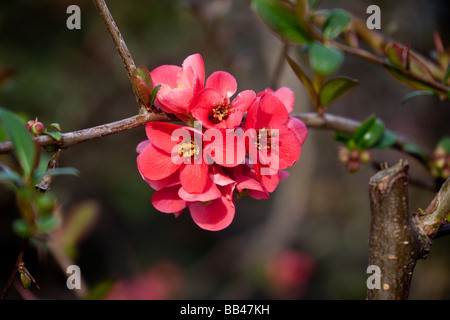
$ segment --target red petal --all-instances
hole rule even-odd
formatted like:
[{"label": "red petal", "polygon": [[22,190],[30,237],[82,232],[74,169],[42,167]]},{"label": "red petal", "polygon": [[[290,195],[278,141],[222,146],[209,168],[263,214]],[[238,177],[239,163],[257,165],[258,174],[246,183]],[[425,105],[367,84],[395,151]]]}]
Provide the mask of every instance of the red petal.
[{"label": "red petal", "polygon": [[198,226],[206,230],[213,231],[217,231],[222,230],[230,225],[234,217],[235,213],[235,208],[232,202],[223,195],[221,198],[214,200],[209,204],[204,204],[200,202],[194,202],[188,203],[189,210],[194,221]]},{"label": "red petal", "polygon": [[173,65],[163,65],[154,69],[150,74],[154,85],[161,84],[166,84],[172,88],[177,88],[178,84],[177,83],[177,75],[178,73],[181,69],[181,67]]},{"label": "red petal", "polygon": [[178,185],[170,187],[164,188],[158,191],[153,195],[152,199],[152,203],[155,208],[159,211],[166,213],[176,213],[184,209],[187,205],[186,201],[185,201],[178,196],[178,191],[181,187]]},{"label": "red petal", "polygon": [[208,182],[204,192],[195,194],[186,192],[186,191],[182,186],[180,189],[178,193],[178,194],[183,200],[191,202],[195,201],[199,201],[204,202],[213,200],[218,198],[222,195],[221,194],[219,190],[215,184],[213,183],[212,179],[208,179]]},{"label": "red petal", "polygon": [[301,145],[297,137],[294,132],[286,127],[279,129],[280,138],[279,141],[279,169],[284,169],[289,167],[293,165],[299,158],[301,154]]},{"label": "red petal", "polygon": [[176,185],[180,185],[179,175],[179,171],[175,171],[174,173],[167,177],[163,179],[159,180],[153,180],[147,179],[143,177],[145,181],[149,184],[152,189],[156,190],[160,190],[160,189]]},{"label": "red petal", "polygon": [[212,88],[217,90],[221,94],[222,98],[229,98],[234,95],[237,90],[237,83],[235,78],[230,74],[226,72],[222,71],[216,71],[210,75],[206,81],[205,88]]},{"label": "red petal", "polygon": [[180,171],[180,180],[184,190],[189,193],[203,193],[206,187],[209,177],[208,175],[209,167],[206,163],[202,161],[202,163],[198,164],[185,164],[181,166]]},{"label": "red petal", "polygon": [[259,98],[252,104],[248,110],[246,123],[244,128],[248,129],[251,128],[260,129],[264,127],[271,128],[277,125],[284,125],[288,119],[288,114],[284,105],[273,93],[267,92]]},{"label": "red petal", "polygon": [[289,118],[286,125],[289,128],[295,133],[301,145],[304,143],[307,137],[307,128],[305,124],[300,119],[293,117],[289,117]]},{"label": "red petal", "polygon": [[200,145],[202,138],[200,135],[196,136],[192,133],[201,133],[193,128],[189,127],[176,125],[168,123],[160,122],[148,122],[146,125],[146,132],[147,136],[152,143],[158,148],[169,154],[175,153],[175,155],[178,154],[178,144],[183,141],[189,142],[192,141],[196,142]]},{"label": "red petal", "polygon": [[140,173],[144,179],[155,180],[160,180],[166,178],[178,170],[179,166],[173,163],[171,159],[170,154],[165,153],[159,149],[155,148],[153,144],[149,144],[137,157],[137,163],[138,169]]},{"label": "red petal", "polygon": [[210,113],[213,108],[215,103],[219,103],[223,101],[224,97],[216,90],[211,88],[207,88],[202,90],[201,90],[193,102],[190,111],[192,115],[196,120],[201,122],[204,127],[209,128],[214,128],[218,125],[213,124],[209,119]]},{"label": "red petal", "polygon": [[205,81],[205,72],[204,63],[203,59],[201,55],[197,53],[198,54],[193,54],[187,57],[183,62],[182,67],[183,69],[192,68],[193,71],[195,76],[201,84],[203,87],[203,85]]},{"label": "red petal", "polygon": [[141,153],[151,142],[149,140],[145,140],[141,142],[137,145],[136,150],[137,153]]},{"label": "red petal", "polygon": [[283,87],[281,88],[280,88],[274,92],[275,94],[285,106],[288,113],[290,113],[293,111],[295,103],[295,95],[293,91],[289,88],[287,87]]},{"label": "red petal", "polygon": [[255,94],[252,90],[247,90],[240,93],[233,101],[230,107],[232,109],[234,109],[229,116],[225,121],[226,123],[225,128],[230,129],[234,129],[240,126],[244,114],[248,109],[255,99]]}]

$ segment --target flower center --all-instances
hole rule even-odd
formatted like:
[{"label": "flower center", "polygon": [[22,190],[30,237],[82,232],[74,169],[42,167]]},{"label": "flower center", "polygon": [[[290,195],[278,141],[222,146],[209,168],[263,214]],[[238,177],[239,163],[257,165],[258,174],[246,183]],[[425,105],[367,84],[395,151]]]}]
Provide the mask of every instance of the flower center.
[{"label": "flower center", "polygon": [[256,140],[254,141],[255,145],[259,150],[263,150],[270,149],[271,147],[272,141],[272,137],[274,138],[278,136],[278,132],[274,130],[269,129],[265,127],[264,127],[260,129],[259,128]]},{"label": "flower center", "polygon": [[179,156],[185,158],[196,158],[200,153],[200,147],[193,142],[195,141],[190,141],[192,142],[183,142],[178,145],[179,146],[178,151]]},{"label": "flower center", "polygon": [[234,110],[234,108],[230,109],[230,105],[227,102],[225,98],[223,101],[217,103],[213,103],[213,107],[208,118],[209,118],[209,121],[213,124],[217,124],[224,120],[226,120],[229,116]]}]

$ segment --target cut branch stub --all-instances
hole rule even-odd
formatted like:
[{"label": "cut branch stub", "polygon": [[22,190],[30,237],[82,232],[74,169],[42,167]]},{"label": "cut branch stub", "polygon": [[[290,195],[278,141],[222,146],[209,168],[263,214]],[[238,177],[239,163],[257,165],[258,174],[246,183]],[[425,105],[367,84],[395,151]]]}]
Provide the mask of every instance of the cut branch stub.
[{"label": "cut branch stub", "polygon": [[371,178],[369,185],[371,212],[369,247],[369,265],[376,265],[381,270],[381,282],[379,287],[367,290],[367,300],[392,300],[407,299],[413,272],[417,260],[424,257],[430,245],[430,241],[423,230],[417,216],[409,214],[408,197],[408,170],[409,166],[406,161],[400,161],[398,164],[380,171]]}]

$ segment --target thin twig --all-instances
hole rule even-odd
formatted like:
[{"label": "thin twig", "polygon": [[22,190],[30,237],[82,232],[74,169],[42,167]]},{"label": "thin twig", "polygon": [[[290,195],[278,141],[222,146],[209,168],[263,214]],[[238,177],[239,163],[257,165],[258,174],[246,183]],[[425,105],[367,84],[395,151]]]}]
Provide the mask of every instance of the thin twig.
[{"label": "thin twig", "polygon": [[0,295],[0,300],[4,300],[8,291],[12,284],[14,280],[14,278],[16,274],[19,270],[19,266],[23,265],[24,263],[24,255],[26,250],[28,246],[29,238],[24,238],[22,242],[21,248],[18,255],[16,262],[12,271],[10,275],[7,283],[5,286],[1,296]]},{"label": "thin twig", "polygon": [[127,70],[129,78],[131,79],[132,74],[136,66],[131,55],[123,38],[106,4],[104,0],[93,0],[99,12],[105,23],[119,53]]},{"label": "thin twig", "polygon": [[[147,113],[137,115],[111,123],[89,128],[62,134],[60,140],[58,141],[46,135],[40,136],[34,138],[35,143],[41,146],[55,145],[61,148],[66,148],[83,142],[101,138],[105,136],[135,128],[143,125],[151,121],[177,121],[176,117],[163,113],[158,114],[156,113]],[[0,143],[0,154],[10,152],[14,149],[13,148],[11,141],[8,141]]]},{"label": "thin twig", "polygon": [[333,44],[338,48],[348,53],[353,55],[358,56],[372,62],[380,65],[389,71],[398,72],[411,79],[417,81],[430,87],[444,94],[446,94],[449,90],[449,88],[440,82],[425,78],[418,75],[410,71],[405,69],[401,70],[391,65],[384,59],[364,50],[357,48],[355,48],[336,42]]}]

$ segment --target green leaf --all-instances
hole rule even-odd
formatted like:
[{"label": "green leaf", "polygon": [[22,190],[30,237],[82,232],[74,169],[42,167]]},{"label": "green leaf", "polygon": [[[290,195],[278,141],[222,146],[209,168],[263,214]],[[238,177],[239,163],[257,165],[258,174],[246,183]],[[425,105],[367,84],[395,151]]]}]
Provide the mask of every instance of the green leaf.
[{"label": "green leaf", "polygon": [[44,172],[40,173],[36,175],[36,180],[40,180],[42,177],[47,176],[66,175],[70,175],[77,176],[79,175],[79,171],[75,168],[70,167],[66,167],[64,168],[56,168],[48,170]]},{"label": "green leaf", "polygon": [[22,237],[26,237],[29,236],[30,230],[28,223],[24,220],[22,219],[18,219],[14,221],[13,222],[12,227],[14,232],[18,235]]},{"label": "green leaf", "polygon": [[36,152],[34,143],[22,120],[16,115],[12,112],[6,109],[0,107],[0,122],[2,125],[13,145],[15,155],[21,166],[25,175],[28,177],[33,169],[33,165]]},{"label": "green leaf", "polygon": [[424,90],[416,90],[418,91],[414,91],[410,92],[403,97],[401,103],[403,105],[409,100],[414,97],[421,96],[435,96],[437,95],[433,92]]},{"label": "green leaf", "polygon": [[402,83],[411,87],[415,89],[433,92],[438,95],[442,92],[437,91],[434,87],[428,85],[418,80],[413,79],[405,75],[400,71],[389,69],[386,70],[395,78]]},{"label": "green leaf", "polygon": [[440,147],[444,149],[447,154],[450,154],[450,138],[448,137],[443,137],[438,143],[437,147]]},{"label": "green leaf", "polygon": [[293,11],[287,6],[276,0],[252,0],[252,6],[261,18],[273,31],[284,39],[290,42],[301,44],[309,43],[310,40],[306,33],[297,22]]},{"label": "green leaf", "polygon": [[421,147],[414,143],[405,143],[402,148],[403,150],[404,151],[410,154],[419,156],[421,159],[426,160],[427,157],[426,154]]},{"label": "green leaf", "polygon": [[357,147],[362,149],[366,149],[371,147],[377,143],[383,135],[384,129],[384,123],[379,119],[372,115],[361,124],[356,130],[354,135],[354,139]]},{"label": "green leaf", "polygon": [[317,94],[314,88],[312,83],[306,74],[298,64],[288,56],[286,55],[285,57],[290,66],[297,77],[305,87],[306,90],[311,100],[314,101],[317,99]]},{"label": "green leaf", "polygon": [[49,132],[57,131],[61,131],[61,128],[59,123],[53,123],[49,124],[46,128],[46,131],[51,131]]},{"label": "green leaf", "polygon": [[155,86],[152,91],[150,99],[149,106],[152,106],[154,102],[154,101],[156,98],[157,93],[159,90],[161,86],[161,84],[159,84]]},{"label": "green leaf", "polygon": [[150,106],[150,91],[153,87],[153,83],[151,77],[150,71],[144,66],[139,66],[133,71],[132,76],[132,81],[133,89],[136,95],[142,103],[146,106]]},{"label": "green leaf", "polygon": [[59,141],[61,140],[62,134],[60,132],[56,131],[45,131],[44,134],[49,136],[53,138],[54,140]]},{"label": "green leaf", "polygon": [[8,181],[13,183],[18,186],[21,186],[22,184],[23,183],[21,178],[16,172],[12,171],[4,172],[6,171],[1,171],[0,174],[0,180]]},{"label": "green leaf", "polygon": [[311,66],[315,73],[326,76],[332,74],[338,70],[342,64],[344,57],[343,53],[337,49],[328,47],[318,42],[311,43],[309,50],[309,58]]},{"label": "green leaf", "polygon": [[382,135],[380,139],[373,145],[370,147],[376,149],[381,149],[388,148],[395,144],[397,141],[397,135],[392,132],[388,130],[384,130]]},{"label": "green leaf", "polygon": [[323,34],[326,39],[333,39],[337,37],[347,25],[351,20],[350,16],[347,11],[340,9],[335,9],[330,11],[330,14],[327,19],[323,27]]},{"label": "green leaf", "polygon": [[337,141],[341,142],[346,143],[353,138],[352,137],[351,135],[350,135],[338,132],[335,132],[334,136],[334,140]]},{"label": "green leaf", "polygon": [[51,231],[56,227],[58,226],[59,221],[54,216],[50,215],[47,215],[42,217],[37,221],[36,225],[38,229],[41,233],[46,233]]},{"label": "green leaf", "polygon": [[324,84],[320,93],[320,97],[321,105],[324,107],[333,101],[341,97],[347,93],[352,89],[358,85],[358,80],[352,79],[345,77],[335,78],[330,80]]}]

